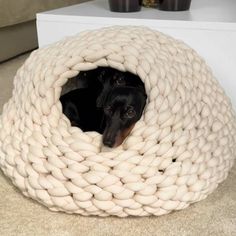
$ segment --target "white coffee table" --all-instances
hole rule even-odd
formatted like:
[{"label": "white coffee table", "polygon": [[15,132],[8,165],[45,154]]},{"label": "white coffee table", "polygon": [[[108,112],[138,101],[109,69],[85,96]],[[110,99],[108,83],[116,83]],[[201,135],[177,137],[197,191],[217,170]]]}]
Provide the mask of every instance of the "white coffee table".
[{"label": "white coffee table", "polygon": [[134,13],[115,13],[109,11],[108,0],[96,0],[81,4],[50,11],[37,14],[37,26],[39,47],[42,47],[62,39],[67,36],[75,34],[85,30],[95,29],[107,26],[118,25],[139,25],[146,26],[161,31],[184,41],[202,55],[212,69],[215,75],[226,91],[231,98],[233,105],[236,111],[236,17],[236,0],[192,0],[191,10],[182,12],[166,12],[155,9],[142,8],[142,11]]}]

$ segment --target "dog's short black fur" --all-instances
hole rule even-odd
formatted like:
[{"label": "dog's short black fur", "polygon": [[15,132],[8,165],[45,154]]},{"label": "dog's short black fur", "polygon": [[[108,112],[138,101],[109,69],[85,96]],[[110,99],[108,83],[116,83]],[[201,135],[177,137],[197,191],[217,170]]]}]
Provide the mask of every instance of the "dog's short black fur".
[{"label": "dog's short black fur", "polygon": [[129,72],[122,72],[118,70],[112,68],[108,68],[100,67],[100,72],[98,76],[98,79],[102,85],[102,89],[97,99],[97,107],[103,107],[105,101],[107,96],[111,89],[118,87],[125,86],[129,86],[139,88],[145,90],[143,82],[142,82],[138,76],[133,74]]},{"label": "dog's short black fur", "polygon": [[97,96],[101,93],[103,87],[101,82],[98,79],[99,76],[103,70],[103,67],[98,67],[97,69],[86,71],[82,71],[77,75],[76,79],[78,84],[78,88],[88,88],[94,92]]},{"label": "dog's short black fur", "polygon": [[96,104],[96,100],[97,96],[91,89],[87,88],[81,88],[79,89],[73,90],[62,96],[61,96],[60,100],[62,104],[63,113],[65,114],[70,121],[72,126],[75,126],[81,128],[84,132],[89,131],[94,131],[98,132],[102,134],[104,129],[103,118],[103,112],[101,109],[97,109]]},{"label": "dog's short black fur", "polygon": [[147,96],[145,92],[141,89],[128,86],[123,86],[121,87],[113,88],[108,94],[104,104],[105,123],[106,123],[105,129],[103,133],[103,144],[110,147],[116,147],[120,145],[129,134],[133,128],[135,124],[141,117],[146,101]]}]

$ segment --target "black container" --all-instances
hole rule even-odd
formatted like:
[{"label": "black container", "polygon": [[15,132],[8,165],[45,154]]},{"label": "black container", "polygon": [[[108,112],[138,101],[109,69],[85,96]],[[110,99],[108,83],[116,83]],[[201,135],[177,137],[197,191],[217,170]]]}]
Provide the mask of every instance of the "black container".
[{"label": "black container", "polygon": [[191,4],[191,0],[159,0],[158,3],[158,7],[160,10],[167,11],[182,11],[189,10]]},{"label": "black container", "polygon": [[109,2],[110,10],[114,12],[135,12],[140,11],[141,7],[142,0],[109,0]]}]

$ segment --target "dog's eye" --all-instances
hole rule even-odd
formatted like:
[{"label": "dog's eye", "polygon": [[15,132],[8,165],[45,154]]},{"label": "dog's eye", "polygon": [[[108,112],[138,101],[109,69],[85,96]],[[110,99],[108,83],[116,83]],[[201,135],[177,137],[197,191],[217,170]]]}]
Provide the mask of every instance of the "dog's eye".
[{"label": "dog's eye", "polygon": [[125,81],[123,77],[118,77],[120,78],[117,78],[115,82],[117,86],[118,85],[125,85]]},{"label": "dog's eye", "polygon": [[108,115],[111,115],[112,114],[112,110],[111,106],[108,106],[104,108],[104,113]]},{"label": "dog's eye", "polygon": [[129,118],[133,118],[136,114],[135,110],[131,109],[129,109],[125,114],[126,117]]}]

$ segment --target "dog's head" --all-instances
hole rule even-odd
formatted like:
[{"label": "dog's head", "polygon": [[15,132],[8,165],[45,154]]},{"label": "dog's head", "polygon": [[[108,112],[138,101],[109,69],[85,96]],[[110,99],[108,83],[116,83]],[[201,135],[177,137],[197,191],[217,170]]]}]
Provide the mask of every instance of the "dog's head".
[{"label": "dog's head", "polygon": [[103,135],[103,144],[110,147],[116,147],[122,144],[124,140],[129,134],[133,128],[135,124],[141,117],[146,101],[147,96],[145,92],[141,89],[132,87],[123,86],[111,89],[106,98],[104,105],[104,110],[106,126]]},{"label": "dog's head", "polygon": [[99,81],[102,85],[102,89],[97,99],[97,106],[98,108],[102,108],[106,99],[108,92],[113,88],[126,85],[126,83],[124,73],[121,72],[117,70],[107,67],[105,68],[100,68],[100,72],[98,76],[98,79]]}]

